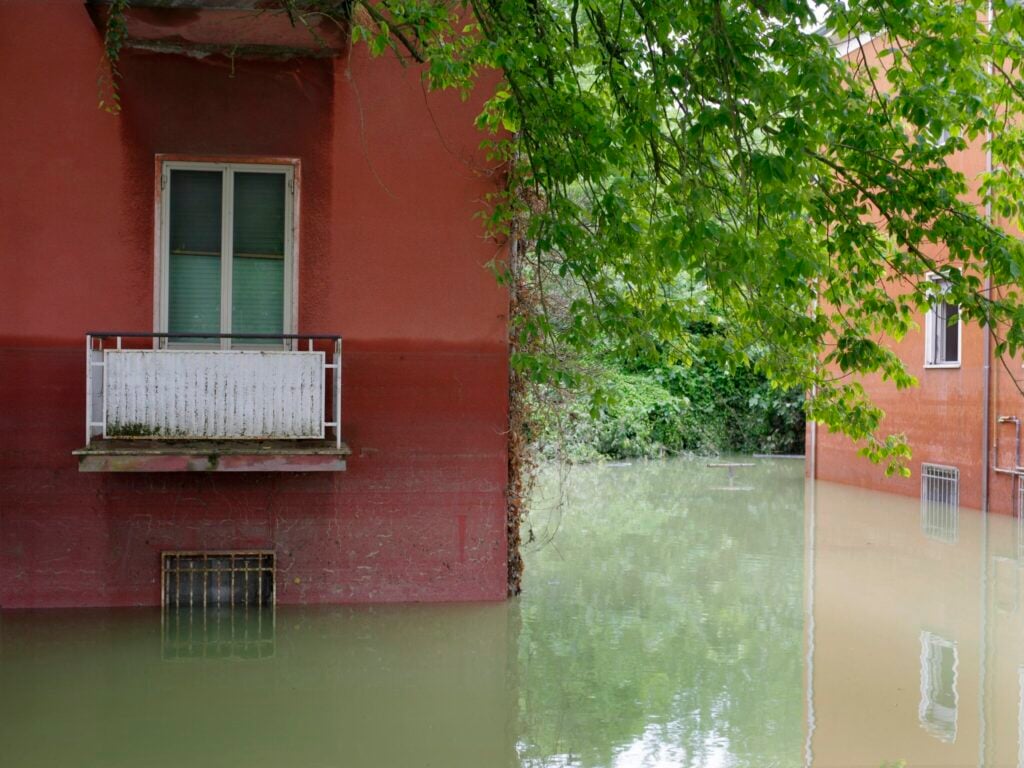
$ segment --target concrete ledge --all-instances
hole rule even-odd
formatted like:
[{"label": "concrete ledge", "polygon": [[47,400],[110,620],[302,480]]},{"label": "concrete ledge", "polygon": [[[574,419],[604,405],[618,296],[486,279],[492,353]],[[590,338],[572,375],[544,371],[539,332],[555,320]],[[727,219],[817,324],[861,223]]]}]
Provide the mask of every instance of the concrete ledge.
[{"label": "concrete ledge", "polygon": [[331,440],[240,440],[228,441],[127,439],[107,440],[99,439],[72,453],[79,459],[79,472],[337,472],[346,470],[346,458],[351,450],[343,442],[340,448]]},{"label": "concrete ledge", "polygon": [[[270,6],[262,0],[132,0],[125,10],[126,30],[124,48],[201,57],[218,53],[232,58],[286,60],[296,58],[336,57],[347,51],[349,46],[347,19],[332,20],[315,13],[303,16],[303,21],[294,20],[283,7]],[[84,0],[95,27],[104,35],[111,10],[111,0]]]}]

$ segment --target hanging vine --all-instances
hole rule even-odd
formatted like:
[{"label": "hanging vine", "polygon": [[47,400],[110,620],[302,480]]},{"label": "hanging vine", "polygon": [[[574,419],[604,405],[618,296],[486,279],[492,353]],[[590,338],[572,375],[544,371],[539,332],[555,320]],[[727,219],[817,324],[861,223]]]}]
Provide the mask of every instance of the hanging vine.
[{"label": "hanging vine", "polygon": [[99,108],[111,114],[118,114],[121,110],[119,87],[120,74],[119,67],[121,52],[127,38],[127,11],[130,0],[111,0],[104,33],[103,46],[103,58],[100,64],[100,72],[98,78]]}]

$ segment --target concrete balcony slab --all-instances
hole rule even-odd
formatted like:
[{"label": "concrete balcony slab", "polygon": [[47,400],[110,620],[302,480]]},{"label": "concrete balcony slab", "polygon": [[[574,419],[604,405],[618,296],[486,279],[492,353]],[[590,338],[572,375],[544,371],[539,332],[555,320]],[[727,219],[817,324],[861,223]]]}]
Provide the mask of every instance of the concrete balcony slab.
[{"label": "concrete balcony slab", "polygon": [[109,439],[98,439],[72,453],[78,458],[80,472],[337,472],[346,470],[346,458],[351,452],[346,444],[337,445],[334,440],[237,440],[223,441],[199,440]]}]

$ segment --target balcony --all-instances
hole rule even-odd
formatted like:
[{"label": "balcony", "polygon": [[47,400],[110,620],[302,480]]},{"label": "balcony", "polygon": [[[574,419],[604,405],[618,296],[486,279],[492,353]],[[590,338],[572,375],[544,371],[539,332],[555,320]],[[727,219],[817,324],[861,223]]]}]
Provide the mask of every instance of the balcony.
[{"label": "balcony", "polygon": [[349,450],[341,438],[341,336],[328,335],[191,334],[98,332],[86,335],[86,446],[74,452],[82,472],[279,471],[343,471]]},{"label": "balcony", "polygon": [[[307,4],[297,3],[297,12],[290,14],[281,4],[264,0],[132,0],[125,12],[126,32],[125,47],[130,49],[200,56],[219,53],[236,58],[270,58],[279,60],[301,57],[332,57],[340,55],[346,48],[348,41],[347,19],[328,18],[324,13],[303,11]],[[84,0],[95,26],[101,31],[105,31],[111,8],[111,0]]]}]

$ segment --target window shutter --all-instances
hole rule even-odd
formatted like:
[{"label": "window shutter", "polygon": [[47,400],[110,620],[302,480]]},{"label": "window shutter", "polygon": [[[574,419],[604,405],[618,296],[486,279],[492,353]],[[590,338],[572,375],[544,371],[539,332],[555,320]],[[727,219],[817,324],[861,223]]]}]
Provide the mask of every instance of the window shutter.
[{"label": "window shutter", "polygon": [[232,331],[239,333],[260,333],[279,334],[283,332],[284,312],[285,190],[285,175],[280,173],[234,172],[233,260],[232,265]]},{"label": "window shutter", "polygon": [[168,331],[173,332],[220,333],[222,182],[221,171],[172,170],[170,178],[169,274]]}]

